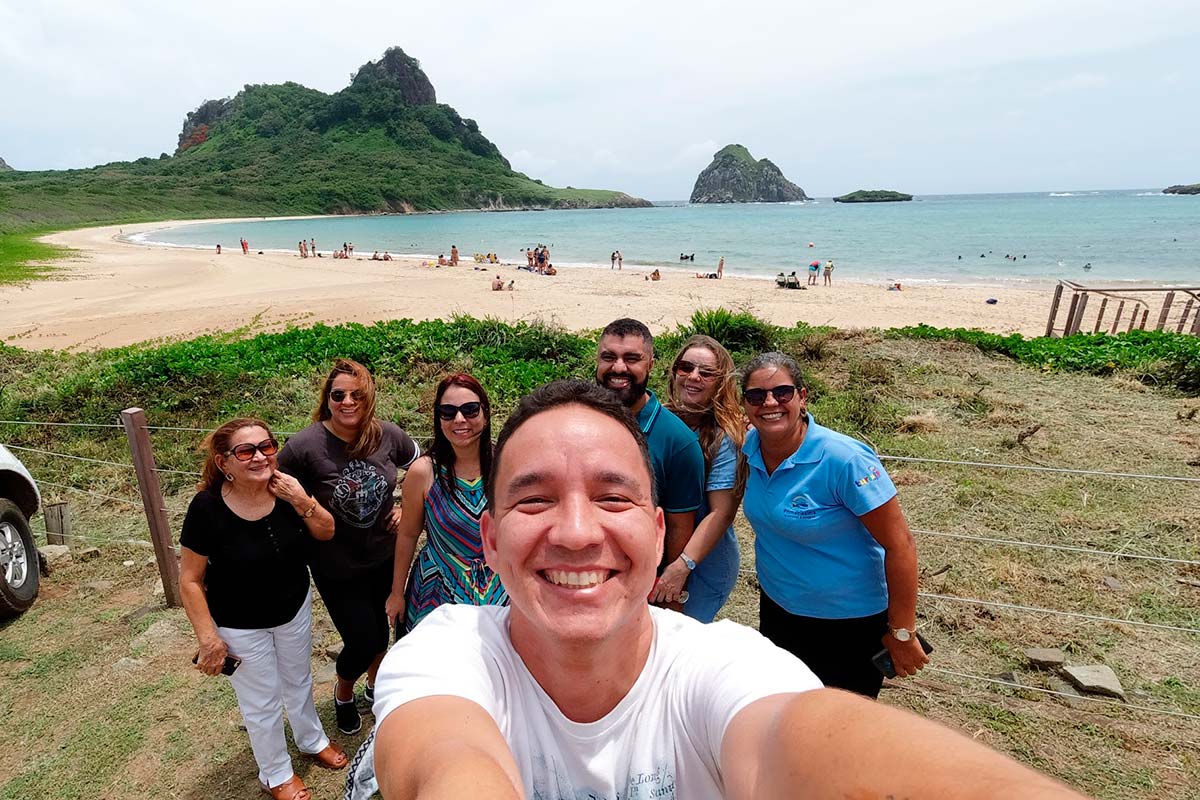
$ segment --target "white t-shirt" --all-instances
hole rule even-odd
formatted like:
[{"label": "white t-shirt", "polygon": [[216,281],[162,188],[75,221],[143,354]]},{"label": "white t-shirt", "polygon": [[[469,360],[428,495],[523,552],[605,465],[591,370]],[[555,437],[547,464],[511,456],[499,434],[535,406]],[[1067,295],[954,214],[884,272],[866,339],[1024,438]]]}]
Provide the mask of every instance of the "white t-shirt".
[{"label": "white t-shirt", "polygon": [[738,711],[755,700],[774,694],[806,691],[822,686],[818,678],[800,661],[749,628],[727,621],[705,625],[678,613],[650,607],[656,632],[646,665],[626,697],[607,716],[590,724],[568,720],[535,680],[513,648],[508,634],[509,608],[492,606],[442,605],[388,652],[377,677],[374,713],[379,721],[408,701],[435,695],[456,695],[478,703],[493,717],[516,758],[527,796],[541,800],[700,800],[725,796],[719,758],[725,730]]}]

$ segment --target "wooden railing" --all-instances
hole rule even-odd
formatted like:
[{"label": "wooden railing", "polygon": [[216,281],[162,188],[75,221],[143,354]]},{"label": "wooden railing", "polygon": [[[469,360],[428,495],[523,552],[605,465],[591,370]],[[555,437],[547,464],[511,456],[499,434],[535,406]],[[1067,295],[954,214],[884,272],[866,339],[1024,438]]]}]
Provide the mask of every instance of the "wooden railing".
[{"label": "wooden railing", "polygon": [[1152,323],[1152,330],[1165,330],[1200,335],[1200,287],[1125,287],[1087,286],[1061,279],[1055,289],[1045,331],[1045,336],[1067,336],[1081,332],[1114,334],[1138,329],[1145,330]]}]

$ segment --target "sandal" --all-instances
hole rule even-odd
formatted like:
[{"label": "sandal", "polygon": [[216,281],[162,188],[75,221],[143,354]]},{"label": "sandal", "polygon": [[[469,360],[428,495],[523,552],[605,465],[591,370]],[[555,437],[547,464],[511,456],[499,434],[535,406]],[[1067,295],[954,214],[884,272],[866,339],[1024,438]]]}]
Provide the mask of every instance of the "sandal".
[{"label": "sandal", "polygon": [[294,774],[289,780],[278,786],[271,788],[260,782],[263,791],[275,800],[311,800],[311,794],[299,776]]},{"label": "sandal", "polygon": [[341,747],[331,742],[321,751],[317,753],[303,754],[308,758],[312,760],[319,766],[326,769],[335,770],[339,770],[345,768],[348,763],[348,759]]}]

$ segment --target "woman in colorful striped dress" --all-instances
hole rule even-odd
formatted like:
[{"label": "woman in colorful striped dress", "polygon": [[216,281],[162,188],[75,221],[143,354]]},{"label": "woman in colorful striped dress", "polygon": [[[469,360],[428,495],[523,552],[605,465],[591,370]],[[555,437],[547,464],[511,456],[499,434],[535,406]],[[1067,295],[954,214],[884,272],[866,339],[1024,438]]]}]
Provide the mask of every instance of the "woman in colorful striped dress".
[{"label": "woman in colorful striped dress", "polygon": [[[491,464],[492,449],[489,400],[483,387],[471,376],[460,372],[443,379],[437,387],[434,404],[433,443],[430,452],[412,464],[407,473],[402,492],[403,515],[397,529],[395,566],[392,589],[385,610],[394,623],[402,618],[406,633],[437,606],[447,603],[482,605],[507,603],[507,595],[499,579],[484,562],[480,534],[480,518],[486,506],[485,483]],[[427,540],[414,559],[417,541],[423,529]]]}]

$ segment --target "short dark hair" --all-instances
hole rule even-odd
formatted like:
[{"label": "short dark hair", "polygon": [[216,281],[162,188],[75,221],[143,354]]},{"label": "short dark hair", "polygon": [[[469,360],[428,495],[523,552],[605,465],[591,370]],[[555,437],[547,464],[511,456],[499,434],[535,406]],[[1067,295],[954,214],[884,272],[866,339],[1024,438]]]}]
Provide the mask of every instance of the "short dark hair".
[{"label": "short dark hair", "polygon": [[582,406],[615,420],[625,428],[637,444],[642,461],[650,480],[652,501],[657,505],[657,489],[648,449],[643,435],[634,417],[611,391],[595,383],[571,379],[552,381],[523,397],[505,422],[493,451],[490,474],[486,484],[486,494],[489,508],[494,508],[497,479],[504,450],[509,440],[520,427],[539,414],[560,407],[572,405]]},{"label": "short dark hair", "polygon": [[798,390],[805,388],[802,371],[795,359],[785,354],[778,352],[767,352],[754,356],[744,367],[741,372],[741,389],[745,391],[752,373],[767,368],[783,369],[787,370]]},{"label": "short dark hair", "polygon": [[602,331],[601,338],[608,336],[624,337],[635,335],[640,336],[650,347],[653,353],[653,337],[647,326],[639,320],[628,318],[621,318],[609,323]]}]

